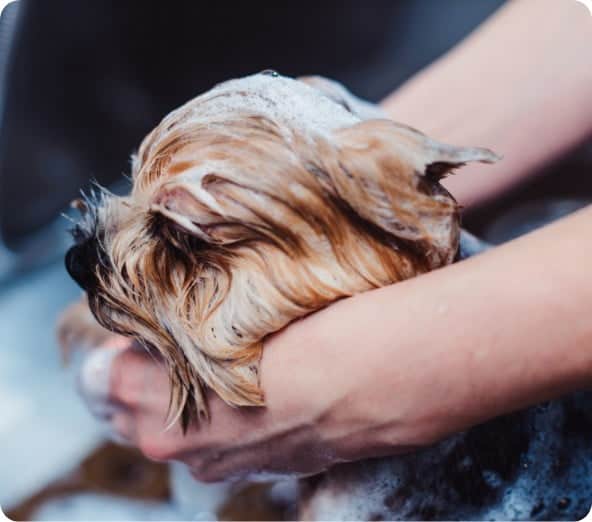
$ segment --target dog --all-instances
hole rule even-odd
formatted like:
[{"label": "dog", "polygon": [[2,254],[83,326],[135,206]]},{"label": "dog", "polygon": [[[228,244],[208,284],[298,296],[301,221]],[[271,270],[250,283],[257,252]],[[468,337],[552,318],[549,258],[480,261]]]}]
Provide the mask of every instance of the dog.
[{"label": "dog", "polygon": [[[225,82],[170,113],[144,140],[132,161],[131,194],[119,198],[104,190],[77,203],[83,215],[73,232],[75,243],[66,256],[67,270],[85,291],[91,313],[104,329],[132,337],[161,355],[168,368],[172,386],[170,422],[181,421],[184,427],[208,415],[205,391],[210,388],[231,406],[262,406],[265,402],[258,378],[263,337],[339,299],[404,280],[441,267],[477,250],[475,241],[461,231],[459,205],[439,182],[445,175],[469,162],[493,163],[500,157],[485,148],[457,147],[440,143],[409,127],[385,118],[377,109],[350,94],[338,84],[318,77],[291,79],[268,70],[259,74]],[[529,412],[489,423],[488,436],[476,437],[480,428],[455,436],[419,454],[339,466],[306,484],[300,515],[306,519],[491,518],[496,501],[520,469],[514,465],[481,469],[478,459],[488,452],[526,455],[531,445],[515,442],[524,440]],[[514,513],[519,519],[555,516],[557,511],[541,500],[543,507]],[[491,433],[517,434],[512,446],[492,443]]]}]

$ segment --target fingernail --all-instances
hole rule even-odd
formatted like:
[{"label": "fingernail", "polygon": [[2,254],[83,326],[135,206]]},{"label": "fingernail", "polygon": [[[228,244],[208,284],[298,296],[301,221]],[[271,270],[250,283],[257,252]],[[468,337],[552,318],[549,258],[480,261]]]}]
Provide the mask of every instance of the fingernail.
[{"label": "fingernail", "polygon": [[121,349],[117,348],[109,348],[105,347],[92,350],[87,356],[81,366],[78,379],[78,387],[81,394],[88,404],[94,415],[101,417],[105,417],[113,413],[113,406],[108,404],[108,400],[110,391],[110,379],[112,364],[116,357],[121,353]]}]

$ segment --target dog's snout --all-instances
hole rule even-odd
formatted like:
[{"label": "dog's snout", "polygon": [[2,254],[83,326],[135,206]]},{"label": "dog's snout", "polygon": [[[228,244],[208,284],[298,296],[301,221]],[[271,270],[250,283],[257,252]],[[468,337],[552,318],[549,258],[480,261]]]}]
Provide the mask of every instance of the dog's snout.
[{"label": "dog's snout", "polygon": [[87,292],[93,289],[96,285],[96,276],[94,271],[96,267],[96,255],[92,255],[92,246],[88,241],[82,244],[72,246],[68,251],[65,258],[65,262],[66,268],[69,274],[80,287]]}]

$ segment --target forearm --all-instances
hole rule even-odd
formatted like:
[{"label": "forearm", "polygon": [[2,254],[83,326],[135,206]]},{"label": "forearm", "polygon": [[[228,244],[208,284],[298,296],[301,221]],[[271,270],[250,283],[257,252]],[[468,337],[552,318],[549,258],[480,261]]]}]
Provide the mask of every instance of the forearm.
[{"label": "forearm", "polygon": [[494,196],[584,139],[592,132],[592,112],[589,108],[592,91],[592,69],[584,50],[592,46],[592,19],[584,6],[576,2],[549,0],[516,0],[510,2],[460,45],[412,79],[383,102],[383,106],[394,119],[411,125],[436,138],[455,144],[485,146],[503,155],[505,160],[492,167],[466,167],[461,177],[450,177],[445,184],[463,205],[472,205]]},{"label": "forearm", "polygon": [[[592,253],[592,207],[559,223],[457,265],[450,266],[421,277],[345,300],[290,327],[278,345],[264,354],[263,377],[269,400],[303,397],[315,389],[318,411],[308,413],[318,420],[319,430],[349,457],[388,452],[424,444],[493,417],[592,384],[592,290],[587,269]],[[294,418],[303,413],[293,403]],[[276,370],[266,374],[267,363]]]}]

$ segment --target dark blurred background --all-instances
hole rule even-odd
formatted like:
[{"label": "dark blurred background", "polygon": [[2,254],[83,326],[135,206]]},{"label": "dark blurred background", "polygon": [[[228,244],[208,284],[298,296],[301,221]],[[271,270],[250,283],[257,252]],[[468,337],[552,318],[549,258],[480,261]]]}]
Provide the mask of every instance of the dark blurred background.
[{"label": "dark blurred background", "polygon": [[[58,312],[79,293],[64,271],[61,259],[69,241],[66,220],[60,217],[79,190],[88,188],[92,179],[110,187],[129,172],[129,157],[144,136],[169,111],[221,81],[271,68],[287,75],[319,74],[337,79],[361,97],[377,102],[458,42],[500,6],[504,0],[416,0],[316,2],[238,3],[232,5],[194,0],[158,2],[147,0],[21,0],[8,4],[0,18],[0,326],[2,349],[0,356],[0,410],[7,421],[0,424],[0,504],[20,517],[47,519],[50,515],[39,511],[55,492],[99,491],[110,495],[134,490],[123,483],[143,484],[139,475],[156,478],[154,489],[146,488],[138,498],[166,501],[168,493],[163,468],[142,468],[140,457],[105,447],[102,431],[84,410],[59,365],[53,330]],[[583,176],[592,164],[590,145],[586,144],[507,197],[465,216],[468,228],[499,243],[530,228],[531,224],[575,209],[592,196],[592,176]],[[64,520],[75,515],[55,504],[51,515]],[[100,480],[92,465],[101,450]],[[132,517],[128,512],[114,509],[113,518]],[[151,508],[162,517],[174,516]]]}]

